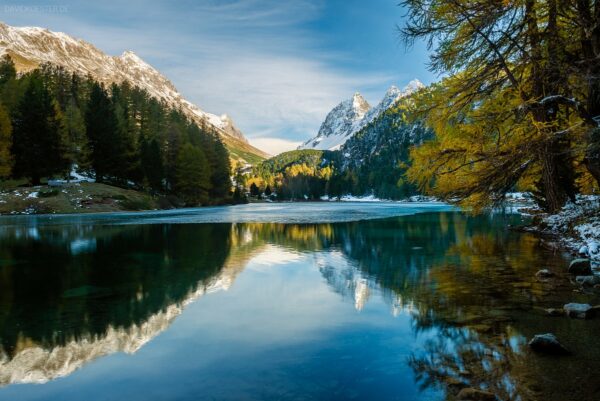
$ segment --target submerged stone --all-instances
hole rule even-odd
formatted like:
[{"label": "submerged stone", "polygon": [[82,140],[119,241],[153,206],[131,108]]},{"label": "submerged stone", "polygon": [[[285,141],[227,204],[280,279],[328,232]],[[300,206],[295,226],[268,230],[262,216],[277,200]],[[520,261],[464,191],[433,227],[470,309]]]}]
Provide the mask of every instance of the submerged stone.
[{"label": "submerged stone", "polygon": [[93,297],[110,295],[110,290],[106,288],[89,285],[85,285],[79,287],[70,289],[63,292],[62,297],[64,298],[87,297]]},{"label": "submerged stone", "polygon": [[591,305],[587,304],[574,303],[565,304],[563,308],[567,316],[574,318],[586,319],[592,317],[593,309]]},{"label": "submerged stone", "polygon": [[545,309],[547,315],[550,316],[554,317],[563,316],[564,312],[564,310],[555,308],[547,308],[549,309]]},{"label": "submerged stone", "polygon": [[588,259],[578,258],[580,259],[574,259],[570,264],[568,270],[569,274],[580,275],[591,275],[592,273],[590,260]]},{"label": "submerged stone", "polygon": [[553,274],[549,269],[541,269],[534,275],[539,278],[548,278],[554,276],[554,272]]},{"label": "submerged stone", "polygon": [[473,388],[464,388],[458,393],[457,398],[459,400],[485,401],[496,401],[497,399],[494,393]]},{"label": "submerged stone", "polygon": [[528,344],[531,349],[536,352],[548,354],[553,355],[565,355],[570,354],[570,351],[567,349],[560,343],[555,335],[551,333],[544,334],[535,335],[531,341]]},{"label": "submerged stone", "polygon": [[593,287],[596,285],[600,284],[600,276],[591,275],[588,275],[584,276],[577,276],[575,281],[585,287]]}]

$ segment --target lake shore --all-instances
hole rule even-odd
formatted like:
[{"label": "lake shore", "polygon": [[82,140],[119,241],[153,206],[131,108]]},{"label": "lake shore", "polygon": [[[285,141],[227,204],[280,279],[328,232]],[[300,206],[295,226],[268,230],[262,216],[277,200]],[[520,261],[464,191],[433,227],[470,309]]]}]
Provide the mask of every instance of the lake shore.
[{"label": "lake shore", "polygon": [[129,189],[125,189],[104,184],[84,182],[76,182],[54,187],[44,185],[40,186],[11,188],[0,191],[0,215],[28,215],[61,214],[93,213],[150,210],[157,209],[159,205],[156,199],[146,193]]}]

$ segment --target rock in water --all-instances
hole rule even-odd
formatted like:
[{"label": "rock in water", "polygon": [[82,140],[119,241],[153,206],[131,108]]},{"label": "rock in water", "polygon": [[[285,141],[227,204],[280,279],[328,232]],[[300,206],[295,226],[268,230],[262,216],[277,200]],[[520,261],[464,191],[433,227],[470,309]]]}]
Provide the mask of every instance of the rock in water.
[{"label": "rock in water", "polygon": [[568,316],[574,318],[586,319],[592,317],[593,311],[594,311],[591,305],[588,304],[571,303],[564,305],[563,309]]},{"label": "rock in water", "polygon": [[567,349],[560,343],[555,335],[551,333],[547,333],[545,334],[541,334],[535,335],[531,341],[528,344],[531,349],[536,352],[554,355],[567,355],[571,352]]},{"label": "rock in water", "polygon": [[570,264],[568,270],[569,274],[580,275],[591,275],[592,273],[591,268],[591,264],[589,259],[583,259],[574,259]]},{"label": "rock in water", "polygon": [[535,274],[537,278],[548,278],[554,276],[554,274],[548,269],[541,269]]},{"label": "rock in water", "polygon": [[587,276],[577,276],[575,281],[585,287],[593,287],[596,285],[600,284],[600,276],[591,275]]},{"label": "rock in water", "polygon": [[562,316],[564,315],[564,311],[560,309],[552,308],[547,308],[549,309],[545,309],[547,315],[550,316],[555,317]]},{"label": "rock in water", "polygon": [[492,393],[485,391],[473,388],[464,388],[458,393],[457,398],[459,400],[485,401],[495,401],[497,400],[496,396]]}]

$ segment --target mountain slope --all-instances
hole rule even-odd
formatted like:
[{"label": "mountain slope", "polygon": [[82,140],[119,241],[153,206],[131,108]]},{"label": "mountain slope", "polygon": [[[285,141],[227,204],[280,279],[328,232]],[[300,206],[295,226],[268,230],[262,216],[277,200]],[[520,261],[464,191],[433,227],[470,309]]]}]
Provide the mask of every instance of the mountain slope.
[{"label": "mountain slope", "polygon": [[421,122],[409,122],[406,117],[407,111],[404,99],[384,112],[345,142],[341,149],[341,169],[346,175],[351,178],[349,188],[354,195],[363,195],[372,193],[381,198],[392,199],[400,199],[417,194],[416,188],[405,179],[405,173],[410,163],[410,149],[414,146],[419,146],[433,137],[433,132]]},{"label": "mountain slope", "polygon": [[215,128],[230,151],[233,158],[248,162],[255,162],[268,157],[266,153],[250,145],[228,116],[218,116],[204,111],[182,97],[173,84],[163,75],[132,52],[126,51],[120,56],[109,56],[89,43],[62,33],[35,27],[12,27],[0,22],[0,55],[9,54],[15,63],[19,72],[26,72],[35,68],[42,63],[50,63],[82,75],[90,75],[96,80],[108,84],[126,81],[145,90],[152,96],[163,101],[172,108],[179,109],[190,119],[198,124],[206,123]]},{"label": "mountain slope", "polygon": [[317,136],[301,145],[298,149],[335,150],[350,136],[355,132],[355,127],[364,117],[366,113],[370,110],[370,106],[364,98],[357,92],[352,98],[344,101],[339,104],[329,113],[321,126]]},{"label": "mountain slope", "polygon": [[298,148],[301,149],[338,150],[348,139],[365,127],[370,124],[383,113],[398,102],[402,98],[408,96],[424,86],[421,82],[415,79],[408,84],[403,90],[399,90],[396,86],[392,86],[388,89],[383,98],[375,107],[371,108],[364,98],[357,92],[353,98],[345,101],[336,106],[327,116],[315,138],[309,140]]},{"label": "mountain slope", "polygon": [[[305,149],[284,153],[255,166],[252,173],[252,182],[262,189],[267,185],[276,190],[278,199],[288,199],[291,192],[293,199],[317,199],[325,194],[331,198],[347,195],[363,196],[372,195],[384,199],[404,199],[418,194],[417,188],[405,178],[405,172],[411,163],[410,156],[411,147],[419,146],[433,137],[433,132],[421,121],[412,119],[410,111],[413,105],[414,98],[411,94],[421,86],[420,83],[401,91],[396,88],[390,88],[380,104],[366,113],[352,128],[361,127],[333,151],[314,149]],[[318,144],[329,139],[325,137]],[[340,121],[347,122],[347,118]]]}]

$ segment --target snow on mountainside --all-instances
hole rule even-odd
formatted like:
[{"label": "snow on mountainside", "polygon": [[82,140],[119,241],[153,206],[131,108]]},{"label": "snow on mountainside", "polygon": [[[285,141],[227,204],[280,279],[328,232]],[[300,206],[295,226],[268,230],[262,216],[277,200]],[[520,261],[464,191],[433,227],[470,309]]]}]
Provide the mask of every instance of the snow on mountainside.
[{"label": "snow on mountainside", "polygon": [[346,141],[363,128],[372,122],[380,115],[394,105],[399,99],[407,96],[424,87],[422,83],[415,79],[408,84],[402,91],[395,86],[390,87],[378,105],[372,108],[360,94],[356,93],[352,98],[341,103],[330,112],[321,126],[317,136],[301,145],[298,149],[338,150]]},{"label": "snow on mountainside", "polygon": [[19,72],[25,72],[35,68],[40,64],[46,62],[61,66],[70,71],[83,75],[90,75],[99,81],[109,84],[127,81],[147,91],[151,96],[164,101],[171,107],[181,109],[187,117],[199,124],[205,121],[217,129],[227,145],[241,147],[246,151],[265,158],[266,154],[248,144],[246,139],[227,115],[219,116],[204,111],[182,97],[173,84],[157,70],[130,51],[126,51],[120,56],[109,56],[89,43],[60,32],[53,32],[39,27],[12,27],[0,22],[0,55],[9,54],[13,59]]},{"label": "snow on mountainside", "polygon": [[320,128],[318,135],[302,145],[298,148],[300,149],[336,150],[353,133],[355,125],[361,121],[369,110],[370,106],[364,98],[358,92],[350,99],[344,101],[335,107],[327,116]]}]

